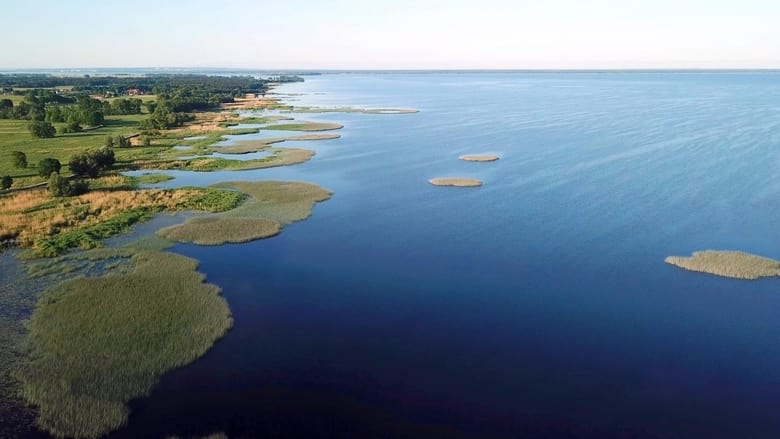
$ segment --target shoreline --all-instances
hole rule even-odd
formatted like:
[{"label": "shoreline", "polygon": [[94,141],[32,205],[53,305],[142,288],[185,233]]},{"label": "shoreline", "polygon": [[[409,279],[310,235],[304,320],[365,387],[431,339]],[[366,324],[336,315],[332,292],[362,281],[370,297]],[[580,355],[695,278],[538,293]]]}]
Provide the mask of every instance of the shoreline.
[{"label": "shoreline", "polygon": [[[34,267],[42,267],[42,282],[50,282],[43,293],[39,293],[37,303],[29,309],[33,322],[56,321],[68,321],[75,313],[80,314],[87,310],[61,313],[58,307],[47,307],[43,298],[55,294],[72,300],[73,306],[81,307],[75,297],[90,297],[73,295],[78,291],[86,288],[73,289],[69,285],[78,280],[77,275],[92,271],[94,266],[101,274],[97,278],[90,277],[85,279],[95,279],[95,286],[100,282],[106,282],[110,279],[124,279],[132,275],[134,269],[132,263],[138,255],[151,260],[169,260],[173,265],[183,263],[188,259],[166,250],[170,244],[154,245],[150,251],[130,245],[116,249],[108,248],[65,253],[62,257],[52,259],[38,259],[31,261],[19,259],[19,251],[10,252],[4,256],[18,260],[20,269],[30,270]],[[68,390],[64,390],[62,396],[55,399],[49,399],[37,389],[52,387],[44,381],[51,373],[38,373],[37,370],[47,370],[51,367],[39,362],[41,369],[13,366],[24,384],[27,402],[37,406],[36,412],[38,421],[45,430],[59,435],[103,434],[121,428],[128,419],[123,414],[122,401],[112,402],[106,401],[106,405],[82,407],[75,403],[61,403],[71,397]],[[264,207],[258,211],[256,202],[234,207],[223,214],[218,214],[224,224],[237,225],[232,230],[239,233],[220,240],[207,242],[206,245],[220,245],[232,242],[244,242],[248,240],[268,238],[280,232],[283,224],[304,220],[311,214],[311,209],[316,202],[327,200],[332,195],[331,191],[315,192],[313,198],[301,198],[309,207],[294,208],[290,212],[279,217],[268,218],[252,216],[266,211],[265,215],[275,216]],[[326,134],[304,134],[275,138],[271,143],[262,143],[262,149],[269,149],[273,152],[272,159],[243,164],[238,170],[292,165],[305,162],[315,155],[315,151],[297,148],[272,148],[270,144],[288,141],[312,141],[340,138],[338,134]],[[223,106],[220,110],[211,114],[200,114],[198,119],[193,124],[177,129],[166,131],[163,135],[168,136],[172,134],[174,139],[190,136],[194,133],[207,135],[217,132],[224,133],[224,125],[245,119],[231,113],[236,106]],[[37,349],[36,359],[50,358],[53,364],[63,363],[49,341],[52,337],[45,325],[35,324],[34,331],[23,337],[34,336],[33,348]],[[278,131],[294,131],[300,128],[304,131],[329,131],[343,128],[341,124],[299,123],[294,122],[287,127],[277,128]],[[185,263],[192,271],[196,283],[206,287],[212,292],[218,287],[203,283],[206,276],[195,271],[197,261]],[[127,400],[146,396],[152,388],[139,382],[137,389],[127,396]],[[173,360],[176,369],[202,356],[209,348],[198,348],[191,360]],[[240,185],[245,184],[251,189],[250,182],[223,184],[212,190],[241,190]],[[229,323],[222,334],[217,333],[215,340],[229,333],[228,329],[232,322],[231,316],[227,302],[220,312],[228,316]],[[97,323],[102,313],[86,313],[80,322],[86,324],[90,322]],[[211,159],[206,156],[196,162],[195,168],[211,165],[210,160],[225,160],[220,163],[231,162],[223,159]],[[158,163],[148,163],[148,167],[138,166],[151,172],[162,171],[166,169]],[[146,299],[139,299],[137,295],[129,296],[131,301],[142,301],[124,310],[143,309],[142,304]],[[182,227],[188,224],[198,224],[198,218],[209,218],[202,215],[198,215],[185,222],[168,228]],[[88,331],[86,340],[105,336],[106,330]],[[259,101],[262,107],[278,106],[280,101],[274,99],[263,99]],[[61,276],[51,278],[52,274],[62,273],[66,273],[66,281],[58,292],[55,292],[56,284],[63,280]],[[157,193],[161,191],[134,188],[129,194]],[[184,271],[168,270],[160,276],[183,275],[189,268]],[[169,282],[159,283],[163,296],[174,292],[166,287]],[[246,233],[246,225],[256,225],[258,233]],[[258,100],[251,100],[238,104],[244,106],[252,106],[258,104]],[[58,373],[74,373],[78,376],[80,371],[62,368]],[[156,326],[153,322],[144,326],[143,331],[151,330]],[[97,389],[94,395],[99,401],[104,390]],[[138,362],[130,362],[117,366],[120,370]],[[311,192],[316,186],[311,185],[304,188],[306,192]],[[32,359],[25,357],[18,360],[24,364]],[[274,121],[291,119],[284,116],[278,116]],[[40,317],[41,313],[47,313],[52,315],[46,318]],[[201,169],[205,171],[218,170],[223,168],[219,166],[214,169]],[[289,196],[293,199],[300,196],[293,192]],[[153,180],[164,178],[158,175],[149,178]],[[219,147],[205,146],[213,150],[219,150]],[[285,201],[290,208],[297,205]],[[120,284],[135,284],[122,280]],[[150,376],[158,374],[149,369]],[[201,234],[202,230],[195,230],[196,235]],[[264,193],[265,188],[260,188],[259,193]],[[15,327],[21,322],[11,322]],[[132,340],[128,346],[137,345]],[[171,350],[162,348],[161,352],[166,352]],[[149,218],[155,217],[158,213],[153,213]],[[130,179],[116,176],[120,180]],[[86,408],[88,412],[78,413]],[[261,195],[253,194],[253,199]],[[189,358],[189,354],[185,354],[184,358]],[[155,298],[162,297],[156,293]],[[75,348],[73,354],[80,350]],[[112,262],[118,257],[118,262]],[[171,147],[165,151],[172,151]],[[162,263],[155,263],[156,267]]]}]

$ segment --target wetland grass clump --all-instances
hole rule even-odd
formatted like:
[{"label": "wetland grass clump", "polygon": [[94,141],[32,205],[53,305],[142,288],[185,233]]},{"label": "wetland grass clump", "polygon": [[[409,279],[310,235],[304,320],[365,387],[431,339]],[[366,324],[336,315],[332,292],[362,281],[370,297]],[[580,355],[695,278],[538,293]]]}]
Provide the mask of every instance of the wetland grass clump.
[{"label": "wetland grass clump", "polygon": [[[221,170],[250,170],[292,165],[306,162],[315,155],[315,151],[299,148],[274,148],[269,151],[273,154],[263,158],[251,160],[233,160],[221,158],[216,158],[206,157],[171,163],[171,167],[186,170],[204,172],[209,172]],[[264,150],[267,146],[258,149],[257,150]],[[227,153],[236,153],[235,150]],[[158,164],[157,168],[163,167]],[[244,151],[247,152],[256,152],[254,151]]]},{"label": "wetland grass clump", "polygon": [[15,372],[22,385],[22,395],[27,402],[39,408],[38,426],[58,437],[97,438],[124,425],[128,415],[127,401],[148,395],[163,373],[191,363],[202,355],[233,326],[230,311],[217,286],[204,283],[204,276],[196,271],[198,261],[174,254],[161,252],[139,252],[132,257],[132,268],[124,273],[91,278],[81,277],[67,281],[49,290],[40,300],[28,324],[29,344],[25,359]]},{"label": "wetland grass clump", "polygon": [[278,222],[264,218],[234,218],[207,217],[190,219],[185,224],[162,229],[157,233],[162,237],[173,241],[193,243],[199,245],[220,245],[228,243],[241,243],[269,237],[276,235],[281,232],[281,226]]},{"label": "wetland grass clump", "polygon": [[167,174],[159,173],[146,173],[140,176],[135,177],[136,181],[140,184],[156,184],[166,182],[174,179],[175,178]]},{"label": "wetland grass clump", "polygon": [[182,224],[164,228],[158,231],[158,235],[170,240],[205,245],[216,245],[245,242],[277,235],[283,226],[309,217],[315,203],[326,200],[331,197],[331,192],[315,185],[299,182],[264,181],[266,182],[234,182],[217,184],[213,187],[236,190],[248,196],[248,200],[239,207],[216,216],[192,219]]},{"label": "wetland grass clump", "polygon": [[163,208],[150,206],[130,209],[122,212],[104,221],[89,226],[62,232],[39,240],[35,245],[35,255],[39,257],[54,257],[74,248],[85,250],[101,246],[101,240],[122,233],[136,223],[149,220]]},{"label": "wetland grass clump", "polygon": [[473,154],[468,155],[461,155],[459,158],[460,160],[470,162],[491,162],[499,160],[500,157],[497,155],[489,155],[487,154],[483,155]]},{"label": "wetland grass clump", "polygon": [[671,256],[666,258],[665,262],[690,271],[701,272],[731,278],[753,280],[765,277],[771,277],[780,275],[780,261],[737,251],[722,251],[708,250],[693,253],[692,257],[679,257]]},{"label": "wetland grass clump", "polygon": [[457,177],[445,177],[443,178],[434,178],[429,180],[429,183],[435,186],[467,187],[478,187],[482,185],[482,181],[476,179]]}]

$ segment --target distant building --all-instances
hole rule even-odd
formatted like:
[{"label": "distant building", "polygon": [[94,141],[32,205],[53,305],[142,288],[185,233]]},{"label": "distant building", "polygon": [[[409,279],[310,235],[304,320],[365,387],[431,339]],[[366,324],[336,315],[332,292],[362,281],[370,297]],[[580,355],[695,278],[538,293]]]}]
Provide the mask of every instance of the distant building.
[{"label": "distant building", "polygon": [[132,88],[127,90],[127,95],[130,96],[134,96],[143,94],[140,90],[136,88]]}]

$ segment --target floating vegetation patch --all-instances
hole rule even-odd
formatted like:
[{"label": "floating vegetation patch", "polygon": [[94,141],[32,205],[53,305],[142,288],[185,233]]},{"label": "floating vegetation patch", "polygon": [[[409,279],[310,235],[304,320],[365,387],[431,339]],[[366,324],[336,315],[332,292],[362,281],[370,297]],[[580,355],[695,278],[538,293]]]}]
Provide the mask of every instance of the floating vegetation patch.
[{"label": "floating vegetation patch", "polygon": [[435,186],[441,186],[464,187],[478,187],[482,185],[482,181],[476,179],[455,177],[446,177],[442,178],[434,178],[429,180],[429,183]]},{"label": "floating vegetation patch", "polygon": [[463,155],[459,157],[460,160],[472,162],[490,162],[499,160],[499,156],[495,155]]},{"label": "floating vegetation patch", "polygon": [[372,109],[365,109],[350,107],[339,107],[335,108],[317,107],[296,107],[287,110],[283,110],[283,112],[296,113],[352,113],[375,114],[409,114],[418,113],[420,110],[412,109],[380,108]]},{"label": "floating vegetation patch", "polygon": [[175,254],[152,251],[143,251],[132,256],[131,267],[127,272],[97,277],[81,277],[67,281],[46,292],[40,300],[28,324],[29,348],[26,358],[16,370],[16,375],[22,384],[22,394],[27,402],[39,408],[38,426],[56,436],[71,437],[98,437],[125,424],[128,414],[126,403],[132,399],[148,395],[163,373],[190,363],[204,354],[233,325],[230,312],[217,287],[203,282],[205,277],[196,271],[197,261]]},{"label": "floating vegetation patch", "polygon": [[764,277],[771,277],[780,275],[780,261],[737,251],[720,251],[708,250],[693,253],[692,257],[679,257],[671,256],[666,258],[665,262],[687,270],[706,273],[730,278],[754,280]]}]

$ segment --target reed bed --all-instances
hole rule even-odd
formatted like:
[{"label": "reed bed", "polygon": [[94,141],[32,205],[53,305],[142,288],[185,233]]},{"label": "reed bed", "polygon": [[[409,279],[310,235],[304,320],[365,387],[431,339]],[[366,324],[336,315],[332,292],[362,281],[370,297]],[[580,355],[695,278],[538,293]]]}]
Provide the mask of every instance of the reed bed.
[{"label": "reed bed", "polygon": [[172,190],[113,190],[95,191],[75,197],[53,198],[46,190],[40,190],[18,193],[0,198],[0,240],[11,240],[18,246],[33,249],[36,256],[49,257],[58,255],[72,248],[90,249],[99,246],[102,239],[116,235],[136,223],[147,220],[162,210],[174,211],[189,210],[221,212],[234,208],[242,202],[245,196],[237,192],[212,188],[190,188]]},{"label": "reed bed", "polygon": [[175,254],[160,252],[139,252],[132,257],[132,269],[125,273],[93,278],[81,277],[64,282],[45,293],[28,323],[29,343],[27,359],[15,372],[22,385],[22,394],[26,401],[39,409],[38,426],[58,437],[97,438],[124,425],[128,415],[127,401],[148,395],[163,373],[190,363],[204,354],[233,325],[230,311],[216,286],[204,283],[204,276],[196,271],[198,262]]},{"label": "reed bed", "polygon": [[239,207],[216,216],[192,219],[182,224],[165,228],[158,231],[158,235],[170,240],[205,245],[216,245],[245,242],[277,235],[285,225],[308,218],[311,214],[314,204],[329,199],[331,192],[312,184],[297,182],[264,181],[266,182],[232,182],[215,185],[216,188],[236,190],[248,196],[248,200]]},{"label": "reed bed", "polygon": [[780,261],[737,251],[722,251],[708,250],[693,253],[692,257],[679,257],[671,256],[666,258],[665,262],[690,271],[701,272],[731,278],[753,280],[765,277],[771,277],[780,275]]}]

